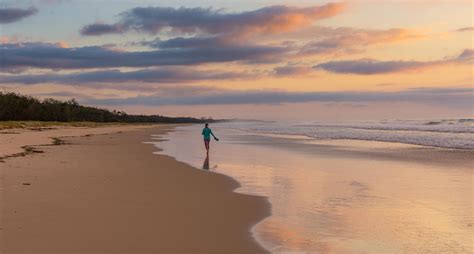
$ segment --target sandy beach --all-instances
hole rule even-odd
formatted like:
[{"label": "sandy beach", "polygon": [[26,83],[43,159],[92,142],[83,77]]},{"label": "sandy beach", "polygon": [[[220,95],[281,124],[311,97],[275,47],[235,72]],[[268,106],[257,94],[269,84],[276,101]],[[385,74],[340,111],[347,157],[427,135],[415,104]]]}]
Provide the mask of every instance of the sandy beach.
[{"label": "sandy beach", "polygon": [[[2,160],[0,164],[1,184],[0,188],[1,220],[1,253],[7,254],[18,253],[228,253],[263,253],[267,252],[251,237],[250,230],[252,226],[270,214],[266,198],[240,194],[232,191],[239,186],[237,182],[226,176],[197,170],[168,156],[152,154],[158,149],[142,142],[149,141],[151,134],[159,134],[171,130],[173,126],[132,127],[77,128],[63,128],[43,131],[9,130],[0,135],[0,148]],[[61,138],[55,141],[51,137]]]},{"label": "sandy beach", "polygon": [[[251,231],[260,244],[273,253],[322,253],[329,254],[352,253],[377,254],[384,253],[473,253],[473,219],[472,150],[450,149],[391,142],[383,142],[370,140],[316,139],[307,136],[254,133],[255,128],[263,129],[261,123],[212,123],[213,130],[221,141],[211,143],[211,151],[207,159],[199,135],[201,125],[178,126],[173,132],[155,136],[159,142],[155,145],[164,150],[160,153],[172,156],[195,167],[230,176],[243,185],[236,192],[267,197],[271,204],[271,215],[256,225]],[[266,123],[267,130],[274,127],[279,123]],[[285,130],[292,130],[293,126],[286,126]],[[313,129],[322,132],[321,128]],[[410,134],[405,132],[404,138]]]},{"label": "sandy beach", "polygon": [[472,151],[438,148],[399,143],[353,140],[318,140],[296,135],[255,134],[233,127],[232,123],[213,124],[221,142],[211,142],[211,153],[206,157],[200,135],[201,125],[148,125],[110,126],[97,128],[63,127],[40,129],[4,129],[0,135],[0,197],[1,211],[0,215],[1,253],[204,253],[447,253],[472,253]]},{"label": "sandy beach", "polygon": [[474,254],[474,29],[472,0],[378,0],[374,1],[340,0],[251,0],[233,1],[213,0],[157,1],[119,0],[0,0],[0,254],[320,254]]}]

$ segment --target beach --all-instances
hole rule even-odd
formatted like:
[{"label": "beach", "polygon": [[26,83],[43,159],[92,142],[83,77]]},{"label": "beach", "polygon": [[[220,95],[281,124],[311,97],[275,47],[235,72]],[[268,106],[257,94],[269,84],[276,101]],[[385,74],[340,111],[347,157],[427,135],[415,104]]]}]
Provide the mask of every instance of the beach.
[{"label": "beach", "polygon": [[474,254],[474,9],[472,0],[341,0],[245,0],[127,1],[67,0],[0,0],[0,254],[246,254],[261,253],[284,254]]},{"label": "beach", "polygon": [[[412,124],[346,124],[341,127],[322,128],[320,124],[313,125],[297,123],[265,122],[230,122],[210,125],[220,142],[211,142],[211,152],[206,158],[202,142],[199,138],[201,126],[195,125],[177,127],[175,131],[153,136],[161,141],[155,145],[164,150],[158,153],[172,156],[195,167],[230,176],[239,181],[242,186],[236,192],[268,197],[271,204],[271,215],[253,227],[252,232],[260,244],[273,253],[458,253],[473,253],[473,186],[472,181],[474,152],[470,149],[456,149],[433,146],[434,145],[472,147],[472,139],[462,139],[469,136],[469,126],[463,123],[459,126],[453,125],[426,126],[423,122]],[[320,138],[344,135],[359,139],[342,139]],[[433,144],[430,146],[402,143],[404,142]],[[400,142],[388,142],[395,137],[401,137]],[[448,142],[440,142],[448,136],[453,138]]]},{"label": "beach", "polygon": [[[33,130],[2,130],[0,155],[1,253],[275,253],[473,253],[472,150],[443,148],[397,142],[345,139],[316,139],[305,135],[274,133],[268,131],[275,123],[224,123],[210,124],[220,141],[211,143],[210,154],[206,156],[201,135],[201,125],[136,125],[93,128],[62,127]],[[430,131],[411,138],[430,136],[418,142],[428,142],[439,134]],[[456,143],[471,146],[471,142],[462,139]],[[379,129],[374,129],[375,137],[382,139]],[[261,132],[254,127],[263,125],[266,129]],[[286,130],[293,130],[291,126],[284,125]],[[385,131],[390,139],[392,130]]]},{"label": "beach", "polygon": [[0,254],[250,254],[257,253],[292,254],[474,254],[474,14],[473,1],[461,0],[341,0],[239,0],[145,1],[49,0],[0,0]]},{"label": "beach", "polygon": [[267,252],[252,237],[250,229],[269,214],[269,205],[266,198],[236,193],[232,191],[240,185],[229,177],[198,170],[169,156],[152,154],[158,149],[143,142],[150,141],[151,134],[162,134],[173,129],[172,125],[155,126],[136,126],[93,128],[61,128],[41,131],[27,130],[5,130],[0,135],[3,161],[0,165],[1,183],[0,189],[1,209],[1,253],[163,253],[263,253]]}]

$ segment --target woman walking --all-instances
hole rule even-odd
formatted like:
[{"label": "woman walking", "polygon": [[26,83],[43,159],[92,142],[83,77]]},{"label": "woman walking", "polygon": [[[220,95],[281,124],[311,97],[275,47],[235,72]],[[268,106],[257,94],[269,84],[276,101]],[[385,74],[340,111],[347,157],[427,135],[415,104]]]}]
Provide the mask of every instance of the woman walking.
[{"label": "woman walking", "polygon": [[215,136],[210,128],[208,122],[207,124],[206,122],[205,127],[202,131],[202,134],[204,138],[204,144],[208,154],[209,152],[210,147],[210,143],[211,135],[212,135],[215,140],[218,141],[220,140]]}]

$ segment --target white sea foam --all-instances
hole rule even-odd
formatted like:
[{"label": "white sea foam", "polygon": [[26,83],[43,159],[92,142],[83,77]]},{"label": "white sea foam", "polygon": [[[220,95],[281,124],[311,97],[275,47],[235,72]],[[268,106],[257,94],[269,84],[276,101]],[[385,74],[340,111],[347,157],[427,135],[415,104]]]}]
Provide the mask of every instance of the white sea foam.
[{"label": "white sea foam", "polygon": [[418,120],[392,120],[376,121],[354,122],[316,122],[294,123],[266,122],[251,121],[235,122],[231,122],[224,124],[231,127],[250,132],[265,134],[301,135],[321,140],[330,139],[347,139],[377,141],[394,142],[435,147],[457,149],[474,149],[474,119],[468,118],[463,119],[440,119]]}]

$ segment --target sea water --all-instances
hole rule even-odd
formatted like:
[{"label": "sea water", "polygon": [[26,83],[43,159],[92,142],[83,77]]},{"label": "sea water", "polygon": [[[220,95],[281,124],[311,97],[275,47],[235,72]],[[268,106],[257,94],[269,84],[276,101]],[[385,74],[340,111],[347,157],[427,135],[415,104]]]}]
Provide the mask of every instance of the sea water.
[{"label": "sea water", "polygon": [[373,141],[395,142],[445,148],[464,149],[474,149],[474,119],[467,118],[465,119],[438,119],[416,120],[394,120],[372,121],[346,122],[310,122],[288,123],[253,121],[239,121],[232,122],[222,125],[240,129],[244,131],[265,134],[275,134],[298,135],[306,136],[317,140],[340,139],[364,140]]},{"label": "sea water", "polygon": [[[300,122],[292,123],[249,121],[240,121],[211,124],[214,133],[220,138],[220,142],[212,142],[209,157],[205,153],[201,135],[202,125],[179,126],[175,131],[159,137],[167,140],[155,144],[164,150],[159,153],[172,156],[199,169],[227,175],[237,180],[241,185],[237,192],[268,197],[271,204],[271,215],[251,229],[252,234],[265,248],[275,253],[295,252],[308,253],[473,253],[473,171],[472,167],[473,143],[473,121],[469,119],[447,119],[443,120],[402,120],[341,123]],[[433,161],[443,161],[443,155],[454,154],[459,163],[433,163]]]}]

